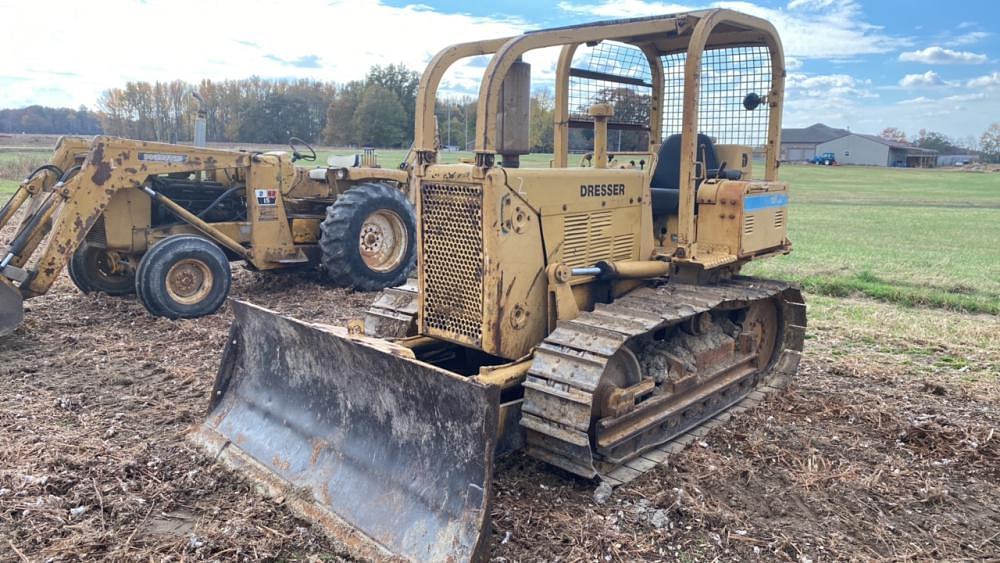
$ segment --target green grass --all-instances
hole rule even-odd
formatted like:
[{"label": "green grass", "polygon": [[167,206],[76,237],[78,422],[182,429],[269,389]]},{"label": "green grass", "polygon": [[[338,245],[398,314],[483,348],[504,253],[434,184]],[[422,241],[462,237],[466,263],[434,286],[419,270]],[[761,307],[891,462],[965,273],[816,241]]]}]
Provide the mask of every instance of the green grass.
[{"label": "green grass", "polygon": [[968,173],[942,170],[917,170],[844,167],[786,166],[781,172],[781,180],[789,182],[792,193],[789,228],[794,247],[792,255],[753,264],[745,270],[749,274],[799,281],[811,292],[835,296],[856,294],[910,306],[929,306],[1000,315],[1000,175]]},{"label": "green grass", "polygon": [[995,396],[1000,376],[1000,316],[908,307],[876,300],[834,297],[812,294],[808,298],[809,309],[808,350],[810,356],[820,358],[826,355],[839,359],[861,358],[867,370],[882,365],[907,365],[907,375],[917,380],[930,377],[937,381],[951,381],[964,384],[973,383],[980,392]]}]

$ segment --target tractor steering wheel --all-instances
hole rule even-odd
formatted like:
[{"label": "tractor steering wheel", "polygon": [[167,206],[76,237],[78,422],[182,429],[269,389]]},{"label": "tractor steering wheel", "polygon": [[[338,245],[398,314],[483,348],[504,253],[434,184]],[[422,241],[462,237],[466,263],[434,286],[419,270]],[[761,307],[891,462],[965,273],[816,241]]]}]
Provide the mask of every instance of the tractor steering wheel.
[{"label": "tractor steering wheel", "polygon": [[[317,157],[315,150],[310,145],[300,138],[296,137],[291,137],[288,142],[289,146],[292,150],[292,162],[300,160],[311,162],[315,161]],[[301,146],[308,150],[310,154],[306,155],[301,154],[296,148]]]}]

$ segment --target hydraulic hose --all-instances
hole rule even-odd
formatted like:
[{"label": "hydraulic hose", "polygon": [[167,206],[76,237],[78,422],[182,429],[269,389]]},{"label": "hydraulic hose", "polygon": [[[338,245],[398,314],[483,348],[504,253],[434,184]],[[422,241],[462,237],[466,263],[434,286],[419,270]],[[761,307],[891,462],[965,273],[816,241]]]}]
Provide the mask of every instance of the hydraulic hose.
[{"label": "hydraulic hose", "polygon": [[222,202],[233,194],[241,190],[245,190],[245,186],[234,186],[225,191],[203,210],[196,215],[200,219],[205,219],[208,213],[210,212]]}]

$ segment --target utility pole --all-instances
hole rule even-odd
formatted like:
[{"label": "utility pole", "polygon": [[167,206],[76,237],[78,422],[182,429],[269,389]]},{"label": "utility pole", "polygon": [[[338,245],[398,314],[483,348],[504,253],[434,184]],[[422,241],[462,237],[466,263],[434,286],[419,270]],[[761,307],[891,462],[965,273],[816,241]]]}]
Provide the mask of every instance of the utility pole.
[{"label": "utility pole", "polygon": [[447,112],[448,129],[447,138],[447,144],[450,151],[451,143],[451,100],[448,101]]}]

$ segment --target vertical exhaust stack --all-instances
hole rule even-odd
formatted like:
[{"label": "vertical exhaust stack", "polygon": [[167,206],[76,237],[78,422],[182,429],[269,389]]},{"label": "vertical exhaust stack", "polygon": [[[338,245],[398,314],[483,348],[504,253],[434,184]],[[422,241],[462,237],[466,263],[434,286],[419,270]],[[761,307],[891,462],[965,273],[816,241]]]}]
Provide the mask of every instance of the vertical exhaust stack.
[{"label": "vertical exhaust stack", "polygon": [[518,168],[520,164],[519,155],[530,154],[530,108],[531,64],[519,60],[512,65],[503,83],[502,103],[498,119],[497,151],[502,157],[503,166],[507,168]]},{"label": "vertical exhaust stack", "polygon": [[199,147],[207,147],[207,113],[204,100],[198,92],[193,91],[192,96],[197,102],[197,107],[194,126],[194,146]]}]

